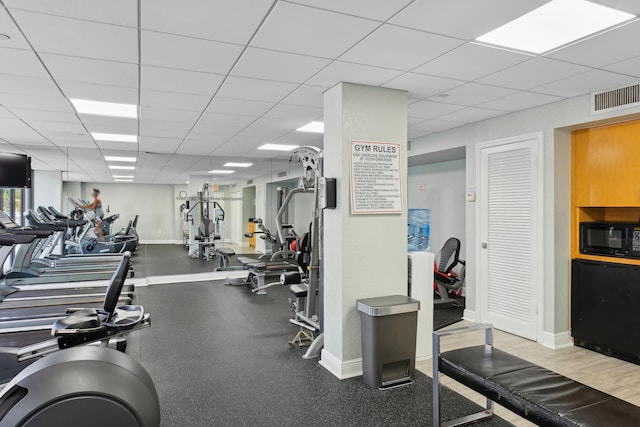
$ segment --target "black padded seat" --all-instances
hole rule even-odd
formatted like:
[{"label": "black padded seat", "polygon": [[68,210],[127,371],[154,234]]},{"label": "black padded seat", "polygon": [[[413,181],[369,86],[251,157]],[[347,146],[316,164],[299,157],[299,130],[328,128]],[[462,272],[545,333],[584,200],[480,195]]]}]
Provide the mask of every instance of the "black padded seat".
[{"label": "black padded seat", "polygon": [[257,260],[255,258],[245,257],[237,257],[237,261],[241,264],[243,265],[247,265],[253,263],[255,263]]},{"label": "black padded seat", "polygon": [[289,288],[292,293],[293,293],[295,297],[299,298],[303,298],[307,296],[308,292],[308,288],[299,284],[294,284],[296,285],[291,285]]},{"label": "black padded seat", "polygon": [[233,249],[227,248],[216,248],[216,253],[220,254],[220,255],[229,257],[235,255],[235,251]]},{"label": "black padded seat", "polygon": [[446,375],[475,390],[523,417],[539,425],[580,426],[637,426],[640,419],[640,408],[624,401],[497,349],[487,345],[483,345],[450,351],[441,354],[439,358],[439,370]]}]

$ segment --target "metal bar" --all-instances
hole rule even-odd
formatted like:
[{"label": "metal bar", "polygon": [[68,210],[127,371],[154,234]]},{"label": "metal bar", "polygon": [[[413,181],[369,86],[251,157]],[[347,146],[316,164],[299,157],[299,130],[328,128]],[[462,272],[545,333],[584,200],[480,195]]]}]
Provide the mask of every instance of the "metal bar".
[{"label": "metal bar", "polygon": [[477,413],[463,417],[450,421],[441,423],[439,426],[442,427],[453,427],[460,426],[476,422],[485,419],[490,418],[494,415],[492,411],[487,410],[482,412]]},{"label": "metal bar", "polygon": [[433,410],[433,426],[436,427],[440,426],[440,398],[439,375],[439,365],[440,343],[440,336],[435,330],[432,335],[432,388]]},{"label": "metal bar", "polygon": [[469,332],[480,330],[484,330],[493,328],[491,324],[476,324],[463,327],[441,331],[434,331],[433,333],[441,337],[446,336]]}]

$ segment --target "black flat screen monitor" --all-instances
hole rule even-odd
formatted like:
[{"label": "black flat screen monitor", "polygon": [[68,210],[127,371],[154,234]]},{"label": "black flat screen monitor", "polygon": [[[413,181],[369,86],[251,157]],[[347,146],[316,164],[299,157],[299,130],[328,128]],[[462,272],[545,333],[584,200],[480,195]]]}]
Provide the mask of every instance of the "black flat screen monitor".
[{"label": "black flat screen monitor", "polygon": [[4,153],[0,153],[0,187],[9,188],[31,188],[31,158],[25,155]]}]

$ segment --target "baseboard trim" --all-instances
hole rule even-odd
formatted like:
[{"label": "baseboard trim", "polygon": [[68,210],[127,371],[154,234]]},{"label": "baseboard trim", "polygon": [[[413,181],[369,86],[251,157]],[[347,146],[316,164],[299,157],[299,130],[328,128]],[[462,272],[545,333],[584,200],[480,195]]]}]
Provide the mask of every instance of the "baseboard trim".
[{"label": "baseboard trim", "polygon": [[468,309],[464,309],[463,314],[463,320],[465,320],[471,322],[477,322],[477,313],[473,310]]},{"label": "baseboard trim", "polygon": [[140,240],[139,243],[142,244],[183,244],[183,240]]},{"label": "baseboard trim", "polygon": [[545,347],[553,349],[559,349],[569,347],[571,347],[573,344],[571,340],[571,335],[570,331],[563,331],[565,332],[555,333],[543,332],[542,345]]},{"label": "baseboard trim", "polygon": [[321,353],[321,359],[318,363],[339,379],[345,379],[362,375],[362,359],[360,358],[346,361],[342,361],[330,353],[324,348]]}]

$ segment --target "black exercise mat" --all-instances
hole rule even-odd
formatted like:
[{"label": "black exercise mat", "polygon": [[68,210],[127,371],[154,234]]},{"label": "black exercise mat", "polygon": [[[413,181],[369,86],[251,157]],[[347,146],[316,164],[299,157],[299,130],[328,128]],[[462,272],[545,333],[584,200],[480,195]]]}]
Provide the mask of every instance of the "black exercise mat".
[{"label": "black exercise mat", "polygon": [[[285,287],[272,287],[266,296],[252,294],[249,287],[227,287],[218,282],[200,282],[187,284],[157,285],[136,290],[136,297],[151,315],[152,327],[140,332],[138,338],[130,340],[130,353],[142,362],[154,379],[161,400],[162,426],[431,426],[431,379],[419,372],[415,385],[384,391],[371,389],[363,383],[361,377],[340,381],[319,365],[317,360],[304,360],[300,357],[304,350],[289,347],[287,342],[297,331],[289,322],[289,290]],[[480,407],[445,387],[443,391],[443,418],[450,419],[475,412]],[[511,425],[497,418],[480,425],[506,426]]]}]

